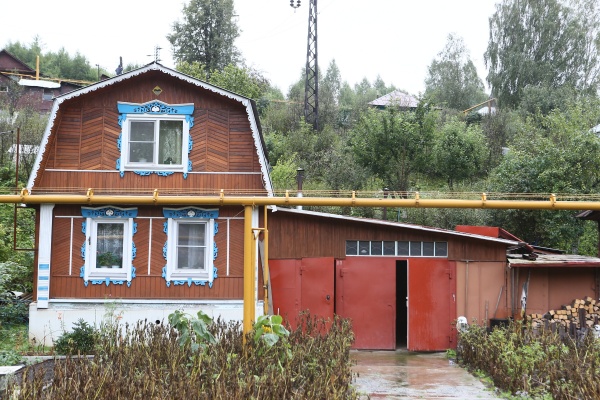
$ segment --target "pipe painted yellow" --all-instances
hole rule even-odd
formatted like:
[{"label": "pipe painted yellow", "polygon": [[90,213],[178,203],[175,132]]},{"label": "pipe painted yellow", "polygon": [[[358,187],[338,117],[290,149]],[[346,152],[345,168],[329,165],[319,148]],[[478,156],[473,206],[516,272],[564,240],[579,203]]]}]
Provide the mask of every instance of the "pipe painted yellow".
[{"label": "pipe painted yellow", "polygon": [[255,281],[252,255],[253,242],[254,244],[252,226],[252,213],[253,207],[249,205],[246,205],[244,215],[244,253],[243,302],[243,322],[244,344],[246,340],[246,334],[250,332],[252,328],[252,324],[255,319],[254,290]]},{"label": "pipe painted yellow", "polygon": [[265,206],[269,205],[280,206],[330,206],[353,207],[388,207],[411,208],[476,208],[499,209],[575,210],[600,210],[600,201],[558,201],[552,198],[547,201],[535,200],[468,200],[446,199],[403,199],[359,198],[295,197],[205,196],[194,196],[190,195],[178,196],[160,195],[156,193],[152,195],[131,195],[127,196],[107,195],[96,195],[92,193],[88,195],[0,195],[0,203],[44,204],[49,203],[57,204],[118,205],[217,205]]},{"label": "pipe painted yellow", "polygon": [[268,242],[268,211],[267,206],[264,206],[264,234],[263,238],[264,248],[263,254],[264,260],[264,274],[263,278],[264,292],[264,314],[268,316],[269,310],[269,284],[270,286],[269,276],[270,272],[269,272]]}]

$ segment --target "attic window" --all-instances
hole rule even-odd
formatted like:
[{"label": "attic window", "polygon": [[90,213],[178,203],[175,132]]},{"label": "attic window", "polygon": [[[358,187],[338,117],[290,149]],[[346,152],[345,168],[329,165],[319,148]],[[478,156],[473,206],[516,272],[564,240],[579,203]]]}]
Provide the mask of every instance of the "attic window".
[{"label": "attic window", "polygon": [[118,121],[122,128],[118,143],[121,155],[117,162],[117,168],[123,177],[126,171],[131,171],[140,175],[148,175],[155,173],[161,176],[166,176],[181,171],[186,179],[187,173],[193,169],[188,157],[193,144],[189,131],[193,124],[194,104],[170,105],[157,101],[143,104],[118,103],[118,109],[121,114]]}]

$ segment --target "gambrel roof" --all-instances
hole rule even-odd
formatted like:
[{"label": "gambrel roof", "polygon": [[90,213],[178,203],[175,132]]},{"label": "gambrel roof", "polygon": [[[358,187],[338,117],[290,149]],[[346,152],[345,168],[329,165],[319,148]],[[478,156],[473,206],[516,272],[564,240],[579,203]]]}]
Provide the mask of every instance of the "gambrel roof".
[{"label": "gambrel roof", "polygon": [[256,105],[254,100],[210,84],[166,67],[156,62],[154,62],[143,67],[85,87],[66,93],[55,98],[46,128],[41,142],[39,151],[26,188],[31,191],[41,167],[42,160],[48,148],[49,140],[55,124],[58,112],[62,103],[68,100],[87,95],[96,91],[136,77],[152,71],[157,71],[229,99],[239,103],[245,108],[251,131],[255,149],[262,174],[264,187],[268,194],[272,195],[272,185],[269,174],[269,168],[265,146]]}]

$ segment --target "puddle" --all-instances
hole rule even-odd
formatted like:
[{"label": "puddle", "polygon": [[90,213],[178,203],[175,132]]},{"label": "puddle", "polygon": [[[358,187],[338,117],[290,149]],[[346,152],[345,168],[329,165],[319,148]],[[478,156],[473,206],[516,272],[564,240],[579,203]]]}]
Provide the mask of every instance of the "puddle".
[{"label": "puddle", "polygon": [[480,381],[458,366],[454,365],[446,358],[444,353],[415,353],[399,350],[397,351],[353,351],[350,357],[357,362],[353,369],[358,375],[355,385],[360,392],[369,395],[375,399],[499,399],[496,395],[485,387]]}]

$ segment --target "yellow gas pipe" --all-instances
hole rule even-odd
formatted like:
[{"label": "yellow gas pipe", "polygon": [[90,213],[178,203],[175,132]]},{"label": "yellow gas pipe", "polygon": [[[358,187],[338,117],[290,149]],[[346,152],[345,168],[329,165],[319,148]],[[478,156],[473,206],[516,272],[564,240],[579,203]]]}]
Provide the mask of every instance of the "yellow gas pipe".
[{"label": "yellow gas pipe", "polygon": [[416,193],[414,199],[374,198],[357,198],[353,191],[351,198],[307,197],[291,197],[287,191],[285,197],[225,196],[222,189],[219,195],[205,196],[182,195],[178,196],[160,196],[156,188],[151,195],[96,195],[90,187],[85,195],[71,194],[31,194],[24,188],[19,195],[0,195],[0,203],[46,204],[129,205],[181,205],[194,206],[218,204],[222,205],[243,206],[245,211],[244,216],[244,312],[243,329],[244,335],[250,332],[255,318],[255,307],[254,303],[255,283],[254,254],[255,240],[254,231],[259,228],[252,228],[252,214],[254,206],[265,206],[265,258],[267,258],[267,241],[266,206],[331,206],[354,207],[394,207],[417,208],[478,208],[501,209],[562,210],[600,210],[600,201],[557,201],[555,195],[551,195],[548,201],[506,200],[488,200],[484,192],[479,200],[435,199],[423,199]]}]

